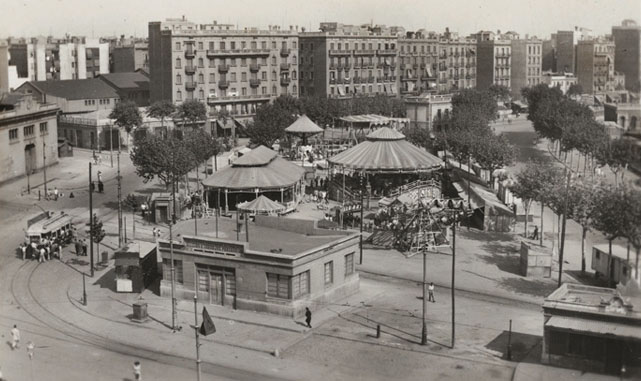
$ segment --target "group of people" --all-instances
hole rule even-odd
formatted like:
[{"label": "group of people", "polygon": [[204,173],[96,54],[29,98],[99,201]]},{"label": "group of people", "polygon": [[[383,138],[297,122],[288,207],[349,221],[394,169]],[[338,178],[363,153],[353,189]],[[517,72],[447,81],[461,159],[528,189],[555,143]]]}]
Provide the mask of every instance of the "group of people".
[{"label": "group of people", "polygon": [[76,255],[79,256],[87,256],[87,252],[88,246],[86,239],[81,239],[79,238],[74,241],[75,251]]},{"label": "group of people", "polygon": [[62,248],[72,240],[73,233],[69,230],[65,231],[63,229],[62,235],[49,238],[44,237],[37,241],[25,242],[20,244],[20,248],[23,261],[27,259],[27,256],[30,259],[37,260],[41,263],[50,260],[52,256],[56,257],[62,261]]}]

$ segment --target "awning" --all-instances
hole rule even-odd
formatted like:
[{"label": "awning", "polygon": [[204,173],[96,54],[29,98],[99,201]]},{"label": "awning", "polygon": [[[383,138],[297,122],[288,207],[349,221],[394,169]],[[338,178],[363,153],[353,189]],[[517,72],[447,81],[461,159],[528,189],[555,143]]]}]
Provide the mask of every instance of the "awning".
[{"label": "awning", "polygon": [[[506,206],[503,202],[498,199],[497,195],[493,193],[490,189],[478,184],[471,182],[470,185],[470,202],[475,209],[483,207],[485,215],[495,215],[514,216],[513,210]],[[467,181],[454,182],[454,185],[461,198],[467,200]]]},{"label": "awning", "polygon": [[341,86],[337,86],[339,94],[343,96],[347,95],[345,93],[345,92],[344,88]]},{"label": "awning", "polygon": [[391,65],[389,59],[386,58],[384,62],[385,62],[386,65]]},{"label": "awning", "polygon": [[352,123],[367,123],[371,125],[386,125],[389,123],[390,119],[384,116],[373,114],[364,114],[362,115],[351,115],[339,118],[340,120],[345,122]]},{"label": "awning", "polygon": [[[467,188],[466,184],[463,184],[459,182],[458,182],[453,183],[453,184],[460,198],[466,201],[467,201],[468,197]],[[479,204],[475,198],[476,197],[469,197],[472,210],[473,209],[478,209],[484,206],[482,205],[484,204],[479,205]]]},{"label": "awning", "polygon": [[430,67],[428,65],[426,68],[426,73],[429,78],[433,77],[432,76],[432,72]]},{"label": "awning", "polygon": [[628,325],[622,323],[618,323],[569,317],[561,316],[553,316],[545,323],[545,327],[549,327],[576,332],[582,332],[607,336],[622,338],[631,338],[641,340],[641,330],[638,326]]}]

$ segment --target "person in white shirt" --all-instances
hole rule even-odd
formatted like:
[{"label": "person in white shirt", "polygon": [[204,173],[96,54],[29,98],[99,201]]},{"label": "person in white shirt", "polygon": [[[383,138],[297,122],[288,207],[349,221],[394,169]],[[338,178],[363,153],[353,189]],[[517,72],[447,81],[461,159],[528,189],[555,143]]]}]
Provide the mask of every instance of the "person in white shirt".
[{"label": "person in white shirt", "polygon": [[434,290],[435,288],[433,283],[431,281],[428,287],[428,301],[435,302],[434,295]]},{"label": "person in white shirt", "polygon": [[11,346],[12,350],[18,348],[18,344],[20,340],[20,333],[15,324],[11,330],[11,335],[12,339]]}]

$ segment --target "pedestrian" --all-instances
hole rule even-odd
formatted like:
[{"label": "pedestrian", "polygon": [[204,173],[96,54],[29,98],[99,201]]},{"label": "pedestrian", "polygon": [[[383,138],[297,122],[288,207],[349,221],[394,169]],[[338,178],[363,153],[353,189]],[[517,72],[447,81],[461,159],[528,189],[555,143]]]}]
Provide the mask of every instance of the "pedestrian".
[{"label": "pedestrian", "polygon": [[97,173],[98,182],[101,183],[102,181],[102,173],[103,172],[99,171]]},{"label": "pedestrian", "polygon": [[305,313],[306,319],[306,323],[309,328],[312,328],[311,323],[312,317],[312,313],[307,306],[306,309]]},{"label": "pedestrian", "polygon": [[100,193],[104,193],[104,185],[101,180],[100,182],[99,180],[98,185],[98,192]]},{"label": "pedestrian", "polygon": [[534,229],[531,239],[536,240],[539,238],[538,226],[535,226]]},{"label": "pedestrian", "polygon": [[82,242],[82,250],[83,256],[87,256],[88,244],[87,246],[86,239],[83,239]]},{"label": "pedestrian", "polygon": [[27,349],[28,355],[31,361],[33,359],[35,346],[33,342],[31,341],[29,341],[27,347]]},{"label": "pedestrian", "polygon": [[75,239],[77,240],[74,240],[75,252],[77,256],[81,255],[81,252],[82,248],[81,243],[79,239]]},{"label": "pedestrian", "polygon": [[133,367],[133,369],[135,380],[139,381],[142,380],[141,368],[141,364],[139,361],[135,361]]},{"label": "pedestrian", "polygon": [[22,253],[22,260],[25,261],[26,259],[27,244],[22,243],[21,242],[20,249]]},{"label": "pedestrian", "polygon": [[11,330],[11,336],[12,340],[11,345],[12,350],[15,350],[17,347],[18,349],[18,344],[20,340],[20,333],[16,325],[15,324]]},{"label": "pedestrian", "polygon": [[153,237],[156,238],[157,236],[157,229],[154,227],[152,230]]},{"label": "pedestrian", "polygon": [[41,263],[44,261],[45,261],[45,253],[46,251],[44,247],[45,246],[41,246],[39,252],[38,262]]},{"label": "pedestrian", "polygon": [[35,242],[31,242],[31,256],[34,260],[35,259],[39,252],[37,244]]},{"label": "pedestrian", "polygon": [[70,198],[75,198],[74,194],[72,193],[74,192],[70,192],[69,197]]},{"label": "pedestrian", "polygon": [[434,294],[434,290],[435,288],[433,283],[431,281],[428,287],[428,301],[435,302]]},{"label": "pedestrian", "polygon": [[58,199],[58,195],[59,193],[57,187],[54,187],[54,198],[56,202]]}]

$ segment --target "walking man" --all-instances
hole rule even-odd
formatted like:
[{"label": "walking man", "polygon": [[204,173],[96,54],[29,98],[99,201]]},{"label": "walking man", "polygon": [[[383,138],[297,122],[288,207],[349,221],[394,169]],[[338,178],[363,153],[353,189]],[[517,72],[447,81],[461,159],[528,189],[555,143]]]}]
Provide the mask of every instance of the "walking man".
[{"label": "walking man", "polygon": [[55,201],[59,201],[58,200],[59,193],[57,187],[55,187],[54,190],[54,197]]},{"label": "walking man", "polygon": [[20,247],[22,254],[22,260],[24,261],[26,258],[27,245],[25,243],[21,243]]},{"label": "walking man", "polygon": [[306,323],[309,328],[312,328],[311,324],[312,316],[312,312],[308,309],[310,308],[306,307],[306,311],[305,313],[306,319]]},{"label": "walking man", "polygon": [[12,350],[16,350],[14,349],[18,348],[18,344],[20,340],[20,333],[18,329],[17,330],[17,325],[14,325],[12,329],[11,330],[11,335],[12,339],[11,346]]},{"label": "walking man", "polygon": [[533,241],[534,240],[537,240],[539,238],[538,227],[539,226],[535,226],[534,229],[532,236]]},{"label": "walking man", "polygon": [[45,254],[46,250],[45,250],[44,246],[41,246],[39,253],[39,255],[38,262],[41,263],[46,260],[45,258]]},{"label": "walking man", "polygon": [[141,369],[141,364],[139,361],[135,361],[133,367],[134,374],[135,380],[139,381],[142,380]]},{"label": "walking man", "polygon": [[81,255],[82,247],[79,239],[75,239],[77,240],[74,240],[75,252],[77,256],[79,256]]},{"label": "walking man", "polygon": [[434,287],[435,289],[433,282],[430,282],[430,283],[428,287],[428,301],[435,302],[434,295]]}]

